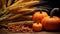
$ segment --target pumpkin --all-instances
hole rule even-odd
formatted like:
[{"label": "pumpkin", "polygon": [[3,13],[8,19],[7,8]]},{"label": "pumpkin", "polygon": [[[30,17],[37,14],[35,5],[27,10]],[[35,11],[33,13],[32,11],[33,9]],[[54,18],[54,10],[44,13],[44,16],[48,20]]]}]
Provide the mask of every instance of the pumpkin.
[{"label": "pumpkin", "polygon": [[37,10],[33,15],[33,19],[31,19],[35,22],[38,21],[42,22],[40,21],[45,17],[49,15],[47,13],[42,11],[41,9],[41,11]]},{"label": "pumpkin", "polygon": [[57,8],[55,8],[51,11],[50,16],[45,17],[42,21],[43,22],[41,22],[45,30],[49,31],[53,31],[58,30],[60,26],[59,17],[55,16],[53,16],[53,12],[59,9]]},{"label": "pumpkin", "polygon": [[33,23],[32,27],[34,31],[41,31],[42,29],[42,24],[38,22],[34,23]]}]

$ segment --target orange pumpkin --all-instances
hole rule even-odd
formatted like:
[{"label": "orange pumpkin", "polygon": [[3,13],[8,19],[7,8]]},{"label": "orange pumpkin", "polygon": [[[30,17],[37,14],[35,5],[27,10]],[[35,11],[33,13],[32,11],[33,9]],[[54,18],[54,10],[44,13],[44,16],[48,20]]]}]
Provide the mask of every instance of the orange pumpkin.
[{"label": "orange pumpkin", "polygon": [[33,14],[33,19],[31,19],[35,22],[38,21],[42,22],[40,21],[45,17],[49,15],[45,12],[41,11],[40,12],[38,11]]},{"label": "orange pumpkin", "polygon": [[53,12],[58,9],[53,9],[50,14],[52,15],[49,16],[44,18],[41,23],[42,23],[43,26],[45,30],[50,31],[58,30],[60,26],[59,17],[55,16],[53,16]]},{"label": "orange pumpkin", "polygon": [[42,29],[42,24],[40,23],[33,23],[33,26],[32,27],[34,31],[41,31]]}]

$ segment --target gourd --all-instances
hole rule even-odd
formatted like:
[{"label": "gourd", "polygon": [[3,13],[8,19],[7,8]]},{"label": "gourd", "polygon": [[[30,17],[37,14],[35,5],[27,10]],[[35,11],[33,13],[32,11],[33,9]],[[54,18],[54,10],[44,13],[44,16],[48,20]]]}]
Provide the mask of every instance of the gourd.
[{"label": "gourd", "polygon": [[58,30],[60,26],[59,17],[55,16],[53,16],[53,12],[56,11],[60,10],[58,9],[60,8],[55,8],[51,11],[50,16],[45,17],[42,21],[41,23],[42,23],[44,29],[48,31],[53,31]]},{"label": "gourd", "polygon": [[42,31],[42,24],[38,22],[34,23],[33,23],[32,27],[34,31]]},{"label": "gourd", "polygon": [[33,15],[33,19],[31,19],[35,22],[37,21],[41,22],[44,17],[48,16],[48,14],[42,10],[37,10]]}]

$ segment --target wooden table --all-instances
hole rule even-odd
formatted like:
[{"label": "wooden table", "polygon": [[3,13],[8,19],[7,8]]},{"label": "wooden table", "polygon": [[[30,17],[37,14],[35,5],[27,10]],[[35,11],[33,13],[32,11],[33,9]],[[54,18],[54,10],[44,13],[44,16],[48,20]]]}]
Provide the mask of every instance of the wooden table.
[{"label": "wooden table", "polygon": [[29,32],[25,33],[14,33],[1,30],[0,29],[0,34],[60,34],[60,32],[47,32],[45,31],[39,32],[27,33]]}]

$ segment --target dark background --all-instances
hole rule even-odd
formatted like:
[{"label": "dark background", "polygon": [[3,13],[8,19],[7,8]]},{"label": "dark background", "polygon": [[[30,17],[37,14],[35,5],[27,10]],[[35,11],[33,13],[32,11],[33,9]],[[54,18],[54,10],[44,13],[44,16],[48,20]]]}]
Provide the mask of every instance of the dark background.
[{"label": "dark background", "polygon": [[53,8],[54,8],[58,7],[59,9],[60,4],[60,0],[45,0],[43,1],[48,1],[47,4]]},{"label": "dark background", "polygon": [[[60,6],[60,0],[44,0],[49,2],[46,3],[53,8],[59,8]],[[60,11],[57,12],[57,11],[53,14],[60,17]]]},{"label": "dark background", "polygon": [[[60,0],[42,0],[47,2],[45,3],[39,4],[39,6],[43,6],[47,5],[51,8],[52,8],[51,10],[50,8],[49,14],[50,12],[54,7],[55,8],[59,8],[60,9]],[[54,14],[56,16],[60,17],[60,10],[59,11],[55,11]]]}]

